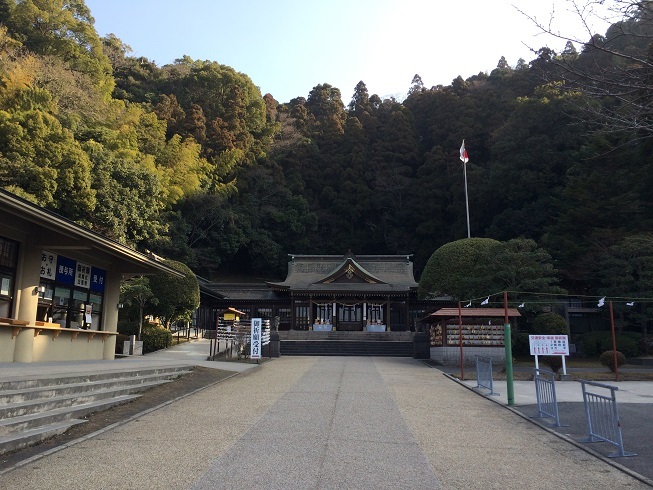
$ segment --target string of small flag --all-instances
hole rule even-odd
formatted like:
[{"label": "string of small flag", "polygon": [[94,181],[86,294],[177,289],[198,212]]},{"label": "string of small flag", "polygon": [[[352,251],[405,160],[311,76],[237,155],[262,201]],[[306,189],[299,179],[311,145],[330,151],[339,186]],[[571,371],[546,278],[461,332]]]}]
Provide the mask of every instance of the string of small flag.
[{"label": "string of small flag", "polygon": [[[597,300],[597,307],[600,308],[604,306],[608,296],[603,296],[575,295],[555,293],[512,291],[507,291],[508,294],[523,295],[535,295],[541,297],[551,297],[552,299],[544,299],[527,301],[523,300],[518,304],[517,308],[525,308],[527,304],[533,305],[542,304],[551,304],[553,298],[580,299]],[[503,305],[503,291],[494,293],[487,296],[474,298],[465,300],[467,303],[462,307],[467,308],[472,307],[473,304],[480,300],[480,306],[487,306],[492,302],[491,299],[495,296],[501,296],[501,300],[496,303]],[[638,303],[649,303],[653,302],[653,298],[612,297],[609,299],[615,303],[621,303],[628,307],[633,307]]]}]

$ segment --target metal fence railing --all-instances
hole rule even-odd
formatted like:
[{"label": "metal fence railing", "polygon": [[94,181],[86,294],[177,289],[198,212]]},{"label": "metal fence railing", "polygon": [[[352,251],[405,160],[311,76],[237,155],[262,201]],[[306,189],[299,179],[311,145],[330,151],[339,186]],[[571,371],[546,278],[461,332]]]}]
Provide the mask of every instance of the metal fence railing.
[{"label": "metal fence railing", "polygon": [[560,423],[559,413],[555,385],[555,372],[536,368],[534,370],[534,378],[538,413],[533,418],[552,418],[554,421],[551,427],[564,427],[568,426]]},{"label": "metal fence railing", "polygon": [[477,385],[475,388],[483,388],[489,390],[488,395],[497,396],[500,394],[493,391],[493,377],[492,358],[486,357],[476,356]]},{"label": "metal fence railing", "polygon": [[[628,452],[624,451],[621,427],[615,393],[619,388],[604,384],[582,380],[580,380],[582,385],[583,397],[588,433],[588,437],[579,441],[588,443],[595,442],[605,442],[617,446],[618,451],[607,456],[612,458],[617,457],[636,456],[636,453]],[[610,391],[610,395],[597,393],[588,391],[588,386]]]}]

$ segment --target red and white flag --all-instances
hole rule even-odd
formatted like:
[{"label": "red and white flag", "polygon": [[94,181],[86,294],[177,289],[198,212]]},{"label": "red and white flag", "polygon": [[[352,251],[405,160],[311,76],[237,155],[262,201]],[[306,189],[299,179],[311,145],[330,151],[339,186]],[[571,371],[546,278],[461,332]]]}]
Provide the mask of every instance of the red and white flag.
[{"label": "red and white flag", "polygon": [[468,154],[465,148],[465,143],[463,139],[462,144],[460,150],[460,159],[463,163],[467,163],[469,161]]}]

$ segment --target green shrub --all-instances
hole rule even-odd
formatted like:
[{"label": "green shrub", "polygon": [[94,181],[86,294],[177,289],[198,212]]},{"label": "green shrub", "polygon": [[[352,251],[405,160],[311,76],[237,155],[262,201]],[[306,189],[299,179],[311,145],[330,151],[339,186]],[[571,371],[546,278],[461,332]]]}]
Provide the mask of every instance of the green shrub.
[{"label": "green shrub", "polygon": [[[585,356],[592,357],[600,356],[604,352],[613,349],[612,338],[611,332],[607,331],[602,331],[598,332],[590,332],[579,336],[582,352]],[[628,358],[637,357],[642,353],[640,348],[642,335],[635,332],[620,332],[616,334],[616,346],[618,351],[623,353]]]},{"label": "green shrub", "polygon": [[119,321],[117,326],[117,330],[120,334],[124,334],[128,336],[131,335],[138,335],[138,322],[134,321]]},{"label": "green shrub", "polygon": [[532,329],[534,334],[543,335],[566,335],[568,331],[567,321],[561,316],[555,313],[543,313],[538,315],[533,322]]},{"label": "green shrub", "polygon": [[172,336],[171,332],[162,326],[150,324],[144,324],[141,336],[141,340],[143,341],[143,352],[144,354],[169,347],[172,343]]},{"label": "green shrub", "polygon": [[129,341],[131,336],[120,333],[116,336],[116,340],[115,353],[118,354],[123,354],[123,346],[125,341]]},{"label": "green shrub", "polygon": [[[614,351],[610,350],[611,351],[606,351],[601,354],[599,358],[601,364],[609,368],[613,372],[615,372],[615,364],[614,366],[615,360]],[[617,351],[616,356],[617,366],[623,365],[626,361],[626,356],[621,352]]]},{"label": "green shrub", "polygon": [[518,357],[526,357],[530,355],[529,333],[523,332],[518,332],[511,335],[512,345],[512,352],[513,356]]},{"label": "green shrub", "polygon": [[550,367],[550,368],[554,373],[558,373],[558,372],[562,366],[562,356],[544,356],[540,358],[542,363]]}]

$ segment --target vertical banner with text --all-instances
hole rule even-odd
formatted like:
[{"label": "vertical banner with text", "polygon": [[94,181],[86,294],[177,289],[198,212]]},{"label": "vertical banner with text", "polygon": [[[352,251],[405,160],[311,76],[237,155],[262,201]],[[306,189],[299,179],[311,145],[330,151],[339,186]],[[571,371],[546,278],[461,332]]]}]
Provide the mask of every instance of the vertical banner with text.
[{"label": "vertical banner with text", "polygon": [[251,344],[250,359],[261,359],[261,345],[262,323],[262,318],[252,318],[251,323]]}]

